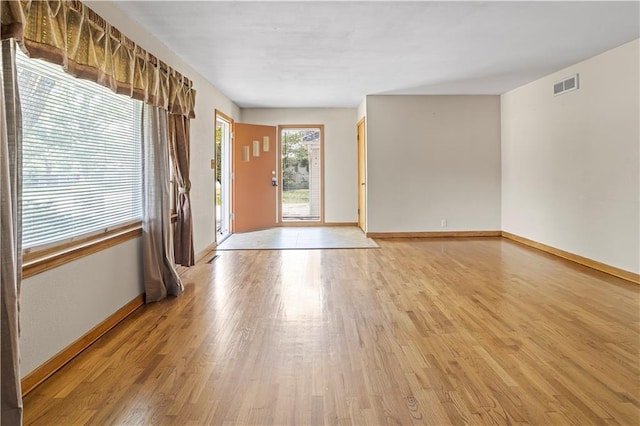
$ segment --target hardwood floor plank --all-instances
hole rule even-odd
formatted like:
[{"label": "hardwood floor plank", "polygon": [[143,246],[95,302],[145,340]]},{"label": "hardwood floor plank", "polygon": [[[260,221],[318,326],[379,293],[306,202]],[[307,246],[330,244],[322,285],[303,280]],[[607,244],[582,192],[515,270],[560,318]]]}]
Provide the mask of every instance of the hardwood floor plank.
[{"label": "hardwood floor plank", "polygon": [[623,280],[496,237],[467,239],[413,239],[381,240],[379,250],[226,251],[213,264],[200,263],[186,273],[186,292],[180,297],[145,306],[25,397],[25,424],[216,424],[335,424],[339,425],[418,424],[640,424],[640,287]]}]

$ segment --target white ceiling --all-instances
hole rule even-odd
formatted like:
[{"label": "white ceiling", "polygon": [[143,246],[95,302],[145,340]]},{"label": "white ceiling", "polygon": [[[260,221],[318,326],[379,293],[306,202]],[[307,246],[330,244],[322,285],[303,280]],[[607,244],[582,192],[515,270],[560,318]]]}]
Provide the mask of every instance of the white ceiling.
[{"label": "white ceiling", "polygon": [[117,3],[118,7],[154,35],[241,107],[356,107],[367,94],[499,94],[639,37],[639,2],[437,2],[421,1],[327,2],[305,1],[269,2],[171,1],[126,1]]}]

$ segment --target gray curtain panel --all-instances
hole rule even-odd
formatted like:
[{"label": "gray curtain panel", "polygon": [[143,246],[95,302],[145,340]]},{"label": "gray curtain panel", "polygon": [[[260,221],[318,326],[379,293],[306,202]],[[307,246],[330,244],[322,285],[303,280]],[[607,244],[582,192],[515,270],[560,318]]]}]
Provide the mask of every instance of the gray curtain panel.
[{"label": "gray curtain panel", "polygon": [[146,299],[147,303],[158,301],[165,298],[169,295],[177,296],[183,292],[184,288],[174,266],[174,262],[171,232],[171,210],[170,199],[168,114],[166,110],[144,104],[143,109],[142,127],[143,131],[143,265]]},{"label": "gray curtain panel", "polygon": [[191,185],[189,177],[190,161],[190,145],[189,138],[190,132],[189,128],[190,120],[185,116],[170,114],[169,119],[170,136],[169,138],[171,155],[174,167],[174,173],[176,181],[178,185],[177,204],[176,208],[177,218],[175,229],[174,241],[175,259],[177,264],[188,267],[195,264],[195,259],[193,241],[192,215],[190,203],[190,189]]},{"label": "gray curtain panel", "polygon": [[0,349],[1,355],[0,366],[1,382],[0,389],[1,409],[0,413],[1,425],[22,425],[22,405],[19,360],[19,301],[22,263],[21,254],[21,158],[22,130],[21,115],[15,63],[16,40],[2,40],[1,48],[2,52],[2,87],[0,103],[0,189],[1,193],[0,218],[0,238],[1,282],[0,320],[1,334]]}]

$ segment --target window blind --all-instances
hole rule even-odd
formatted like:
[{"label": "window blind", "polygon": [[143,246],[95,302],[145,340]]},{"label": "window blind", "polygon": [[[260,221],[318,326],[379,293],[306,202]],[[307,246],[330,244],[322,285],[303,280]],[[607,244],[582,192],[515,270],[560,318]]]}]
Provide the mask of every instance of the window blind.
[{"label": "window blind", "polygon": [[19,51],[17,57],[18,79],[23,121],[23,247],[27,249],[64,242],[140,220],[142,216],[142,187],[140,118],[141,102],[116,94],[97,84],[75,78],[63,72],[60,67],[43,61],[30,59]]}]

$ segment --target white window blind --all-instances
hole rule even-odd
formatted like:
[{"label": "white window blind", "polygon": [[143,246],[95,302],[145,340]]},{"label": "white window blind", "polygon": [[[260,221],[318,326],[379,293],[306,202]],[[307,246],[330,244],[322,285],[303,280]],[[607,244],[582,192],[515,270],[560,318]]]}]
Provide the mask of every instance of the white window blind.
[{"label": "white window blind", "polygon": [[140,118],[141,103],[113,92],[95,83],[75,78],[63,72],[60,66],[28,58],[20,52],[17,56],[18,78],[23,121],[23,245],[26,249],[59,243],[103,231],[141,219],[142,189]]}]

